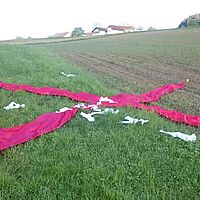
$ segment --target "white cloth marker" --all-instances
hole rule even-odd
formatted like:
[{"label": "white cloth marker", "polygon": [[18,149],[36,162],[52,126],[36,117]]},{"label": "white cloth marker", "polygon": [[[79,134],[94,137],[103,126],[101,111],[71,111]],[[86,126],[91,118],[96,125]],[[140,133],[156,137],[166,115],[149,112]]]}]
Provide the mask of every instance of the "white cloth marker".
[{"label": "white cloth marker", "polygon": [[64,107],[62,108],[58,111],[56,111],[56,113],[60,113],[65,112],[68,110],[73,110],[67,107]]},{"label": "white cloth marker", "polygon": [[89,114],[81,112],[80,115],[88,120],[88,121],[93,122],[96,120],[94,119],[96,118],[92,117],[91,113],[87,113]]},{"label": "white cloth marker", "polygon": [[98,103],[97,101],[97,105],[101,105],[103,103],[101,102],[106,102],[114,104],[115,102],[111,99],[110,99],[107,97],[100,97]]},{"label": "white cloth marker", "polygon": [[25,106],[25,104],[18,104],[13,101],[8,105],[3,108],[7,110],[15,109],[24,108]]},{"label": "white cloth marker", "polygon": [[105,108],[104,112],[103,110],[104,114],[108,113],[117,114],[119,113],[119,110],[114,111],[112,108]]},{"label": "white cloth marker", "polygon": [[94,110],[97,112],[93,112],[86,114],[88,113],[85,113],[81,112],[80,115],[85,118],[89,120],[88,121],[92,122],[95,121],[95,117],[94,119],[93,115],[100,115],[109,113],[116,114],[120,111],[119,110],[113,111],[115,110],[107,108],[103,111],[101,111],[101,109],[96,110],[98,111]]},{"label": "white cloth marker", "polygon": [[86,104],[82,103],[80,103],[76,105],[75,104],[74,108],[82,108],[80,109],[84,108],[83,109],[88,107],[84,105]]},{"label": "white cloth marker", "polygon": [[144,124],[149,122],[149,120],[139,119],[139,123],[140,121],[143,126]]},{"label": "white cloth marker", "polygon": [[174,137],[177,137],[183,140],[188,142],[192,142],[196,141],[197,138],[195,134],[189,135],[179,132],[167,132],[163,130],[159,130],[160,133],[164,133],[170,135]]},{"label": "white cloth marker", "polygon": [[73,77],[77,75],[75,74],[67,74],[63,72],[61,72],[61,74],[67,77]]},{"label": "white cloth marker", "polygon": [[122,120],[120,123],[125,124],[134,124],[141,123],[141,125],[145,125],[144,124],[149,122],[149,120],[141,119],[133,118],[129,116],[126,116],[123,122]]}]

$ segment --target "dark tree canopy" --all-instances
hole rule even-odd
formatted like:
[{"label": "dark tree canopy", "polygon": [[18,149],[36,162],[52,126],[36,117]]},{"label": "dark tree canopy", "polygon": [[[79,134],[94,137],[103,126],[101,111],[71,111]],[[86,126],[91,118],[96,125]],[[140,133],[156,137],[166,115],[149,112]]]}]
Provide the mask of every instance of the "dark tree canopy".
[{"label": "dark tree canopy", "polygon": [[179,28],[186,27],[195,27],[200,25],[200,14],[194,14],[196,15],[192,15],[185,19],[179,24]]},{"label": "dark tree canopy", "polygon": [[189,21],[185,20],[183,21],[179,24],[179,28],[186,27],[187,27],[188,23],[188,22]]},{"label": "dark tree canopy", "polygon": [[79,36],[83,35],[84,31],[82,28],[83,27],[75,27],[73,31],[72,32],[72,37],[81,37]]}]

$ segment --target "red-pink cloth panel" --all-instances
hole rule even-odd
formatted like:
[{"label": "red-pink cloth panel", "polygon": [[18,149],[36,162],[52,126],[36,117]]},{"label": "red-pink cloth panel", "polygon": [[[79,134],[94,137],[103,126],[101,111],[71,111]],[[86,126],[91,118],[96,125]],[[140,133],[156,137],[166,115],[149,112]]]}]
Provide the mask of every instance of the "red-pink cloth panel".
[{"label": "red-pink cloth panel", "polygon": [[140,95],[140,102],[144,102],[146,103],[151,102],[155,102],[159,100],[162,96],[179,89],[183,88],[185,85],[185,83],[183,82],[176,84],[168,84],[155,89],[148,92]]},{"label": "red-pink cloth panel", "polygon": [[73,118],[76,114],[78,109],[74,108],[74,109],[70,110],[60,113],[53,112],[49,113],[46,113],[40,116],[31,122],[14,127],[10,128],[0,128],[0,150],[3,150],[10,147],[26,142],[44,134],[47,133],[51,132],[61,127],[67,122]]},{"label": "red-pink cloth panel", "polygon": [[[168,110],[163,108],[159,106],[151,106],[146,103],[155,102],[159,100],[162,96],[179,89],[183,88],[185,85],[185,83],[179,83],[177,84],[171,84],[165,85],[143,94],[129,94],[123,93],[115,95],[110,97],[115,103],[102,102],[101,106],[119,107],[130,106],[136,108],[143,109],[149,111],[153,111],[160,115],[165,117],[173,121],[178,122],[184,123],[188,124],[192,126],[200,126],[200,116],[189,115],[179,112],[175,110]],[[44,114],[39,117],[33,121],[22,125],[11,128],[0,128],[0,150],[28,141],[45,133],[47,133],[59,128],[75,116],[77,109],[73,109],[62,113],[50,113]],[[33,93],[42,95],[46,95],[65,96],[77,101],[87,102],[92,104],[96,104],[99,100],[100,96],[93,94],[85,92],[74,93],[68,90],[48,87],[43,87],[41,88],[23,84],[11,84],[0,82],[0,88],[13,91],[17,91],[21,90]]]}]

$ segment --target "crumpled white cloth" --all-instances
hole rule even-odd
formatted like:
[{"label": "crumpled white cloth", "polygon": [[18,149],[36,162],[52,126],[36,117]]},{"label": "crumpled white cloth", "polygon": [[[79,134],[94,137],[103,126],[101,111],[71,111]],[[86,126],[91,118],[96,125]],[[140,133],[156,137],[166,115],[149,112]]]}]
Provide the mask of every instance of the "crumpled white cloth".
[{"label": "crumpled white cloth", "polygon": [[86,107],[84,103],[80,103],[76,105],[75,104],[74,108],[79,108],[83,109],[88,108],[87,105]]},{"label": "crumpled white cloth", "polygon": [[115,103],[113,100],[108,98],[109,97],[100,97],[98,103],[97,101],[97,105],[101,105],[103,101],[104,102],[113,103],[111,104]]},{"label": "crumpled white cloth", "polygon": [[110,108],[105,108],[105,110],[103,112],[102,110],[103,114],[109,113],[116,114],[120,113],[119,112],[119,110],[114,111],[114,109]]},{"label": "crumpled white cloth", "polygon": [[75,104],[74,108],[84,109],[88,109],[98,112],[102,111],[101,110],[101,108],[100,110],[96,104],[92,104],[86,105],[84,103],[80,103],[76,105]]},{"label": "crumpled white cloth", "polygon": [[61,74],[67,77],[73,77],[77,75],[75,74],[66,74],[65,72],[61,72]]},{"label": "crumpled white cloth", "polygon": [[120,123],[125,124],[132,124],[141,123],[143,126],[144,124],[149,122],[149,120],[141,119],[133,118],[129,116],[126,116],[123,122],[122,120]]},{"label": "crumpled white cloth", "polygon": [[25,106],[25,104],[19,104],[13,101],[8,105],[6,107],[5,105],[4,109],[9,110],[13,109],[24,108]]},{"label": "crumpled white cloth", "polygon": [[88,120],[88,121],[93,122],[96,120],[94,119],[96,118],[92,117],[91,113],[87,113],[81,112],[80,115]]},{"label": "crumpled white cloth", "polygon": [[72,110],[73,109],[66,107],[61,108],[60,110],[56,111],[56,113],[60,113],[65,112],[68,110]]},{"label": "crumpled white cloth", "polygon": [[105,108],[104,112],[103,110],[102,112],[101,109],[97,109],[93,110],[96,112],[89,113],[92,115],[105,114],[109,113],[116,114],[120,111],[118,110],[115,111],[111,108]]},{"label": "crumpled white cloth", "polygon": [[183,140],[188,142],[192,142],[196,141],[197,138],[195,134],[189,135],[179,132],[167,132],[163,130],[159,130],[160,133],[164,133],[170,135],[174,137],[177,137]]},{"label": "crumpled white cloth", "polygon": [[93,115],[100,115],[109,113],[116,114],[120,111],[118,110],[114,111],[111,107],[111,109],[109,108],[105,108],[104,112],[103,110],[102,112],[101,109],[97,109],[95,110],[96,112],[87,113],[81,112],[80,115],[85,118],[89,121],[91,122],[95,121],[95,117],[94,119]]}]

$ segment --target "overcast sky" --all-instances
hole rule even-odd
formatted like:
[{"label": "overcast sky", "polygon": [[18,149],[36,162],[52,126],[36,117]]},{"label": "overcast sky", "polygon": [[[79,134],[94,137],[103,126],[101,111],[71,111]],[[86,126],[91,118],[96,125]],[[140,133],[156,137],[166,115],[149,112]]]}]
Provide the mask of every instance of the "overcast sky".
[{"label": "overcast sky", "polygon": [[75,26],[80,26],[87,31],[91,31],[95,23],[97,23],[105,27],[111,24],[119,25],[120,24],[127,24],[135,26],[139,26],[140,25],[146,28],[151,26],[159,29],[172,28],[177,27],[181,20],[196,13],[200,13],[200,0],[192,0],[188,1],[182,0],[98,0],[100,1],[92,0],[14,0],[0,0],[0,40],[7,39],[13,39],[17,36],[28,37],[28,36],[35,37],[47,37],[57,32],[71,31]]}]

